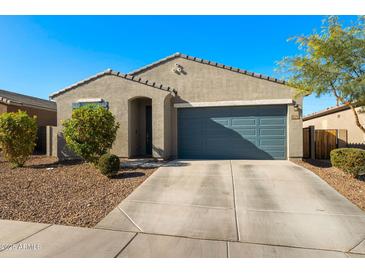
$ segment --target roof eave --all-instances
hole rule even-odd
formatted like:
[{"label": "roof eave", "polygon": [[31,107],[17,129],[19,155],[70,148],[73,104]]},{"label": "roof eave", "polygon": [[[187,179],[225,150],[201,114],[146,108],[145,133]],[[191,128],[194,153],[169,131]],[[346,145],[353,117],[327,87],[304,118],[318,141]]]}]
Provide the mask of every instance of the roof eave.
[{"label": "roof eave", "polygon": [[179,57],[182,58],[200,63],[217,67],[223,69],[230,70],[230,71],[250,76],[261,79],[280,84],[284,85],[288,84],[283,80],[261,74],[256,73],[229,66],[208,60],[196,57],[191,56],[177,52],[173,54],[149,64],[142,67],[127,74],[131,75],[135,75],[146,71],[164,63],[172,60]]},{"label": "roof eave", "polygon": [[344,111],[349,109],[351,107],[344,105],[342,105],[337,107],[325,110],[315,113],[309,114],[311,115],[305,116],[303,117],[303,121],[306,121],[311,120],[317,118],[318,118],[339,112]]},{"label": "roof eave", "polygon": [[53,99],[58,96],[75,88],[88,83],[101,77],[106,75],[110,75],[119,77],[132,81],[145,85],[164,91],[176,94],[177,92],[174,88],[160,84],[155,82],[131,75],[127,74],[124,74],[114,70],[110,69],[109,69],[94,75],[90,77],[71,85],[54,93],[52,93],[48,98]]},{"label": "roof eave", "polygon": [[56,107],[54,108],[50,108],[45,106],[41,106],[32,104],[25,103],[12,100],[2,97],[0,97],[0,102],[1,102],[7,105],[16,106],[29,107],[29,108],[45,110],[50,111],[56,111]]}]

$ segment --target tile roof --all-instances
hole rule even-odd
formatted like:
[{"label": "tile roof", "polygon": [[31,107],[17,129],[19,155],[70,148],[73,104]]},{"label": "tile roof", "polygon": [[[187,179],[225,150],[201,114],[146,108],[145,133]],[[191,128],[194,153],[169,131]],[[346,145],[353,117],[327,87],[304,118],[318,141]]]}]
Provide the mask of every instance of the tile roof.
[{"label": "tile roof", "polygon": [[92,76],[67,87],[56,92],[50,95],[51,99],[72,89],[79,86],[90,82],[105,75],[113,75],[119,77],[142,84],[161,90],[165,90],[164,91],[176,93],[176,91],[174,88],[157,83],[149,80],[143,79],[139,77],[127,74],[122,73],[111,69],[107,69],[107,70]]},{"label": "tile roof", "polygon": [[134,75],[146,71],[152,68],[161,64],[179,57],[182,58],[193,61],[201,63],[232,71],[238,73],[250,76],[257,78],[266,80],[280,84],[286,84],[286,82],[282,80],[275,78],[252,72],[229,66],[215,62],[195,57],[184,54],[178,52],[171,55],[150,64],[133,71],[127,74]]},{"label": "tile roof", "polygon": [[303,117],[303,121],[305,121],[320,117],[330,114],[331,114],[345,110],[349,109],[350,107],[346,105],[339,105],[341,106],[336,106],[330,107],[324,110],[320,110],[322,111],[312,113]]},{"label": "tile roof", "polygon": [[9,105],[25,106],[26,107],[57,111],[56,110],[56,103],[51,101],[38,98],[21,94],[8,91],[0,89],[0,102]]}]

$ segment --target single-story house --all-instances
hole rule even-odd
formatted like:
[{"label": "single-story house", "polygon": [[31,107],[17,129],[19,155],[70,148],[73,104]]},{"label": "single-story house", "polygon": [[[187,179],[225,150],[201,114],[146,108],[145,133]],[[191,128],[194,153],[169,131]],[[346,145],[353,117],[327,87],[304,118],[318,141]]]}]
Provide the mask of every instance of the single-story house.
[{"label": "single-story house", "polygon": [[0,114],[7,112],[16,112],[20,110],[27,112],[31,116],[37,116],[38,133],[37,134],[37,141],[35,149],[35,153],[40,154],[46,154],[46,126],[56,126],[57,124],[56,103],[51,101],[38,98],[8,91],[4,90],[0,90]]},{"label": "single-story house", "polygon": [[90,103],[98,103],[110,109],[120,123],[117,137],[111,152],[121,157],[139,157],[152,156],[158,158],[213,159],[285,159],[302,157],[302,98],[294,99],[295,90],[286,85],[284,81],[210,61],[177,53],[127,74],[111,70],[107,70],[59,91],[49,97],[57,103],[57,112],[58,128],[53,150],[60,159],[73,157],[73,153],[66,148],[62,133],[62,120],[70,118],[73,108]]},{"label": "single-story house", "polygon": [[[319,112],[313,113],[304,117],[303,118],[303,127],[313,126],[317,129],[347,129],[347,140],[348,146],[361,147],[365,147],[365,135],[363,131],[356,125],[355,118],[354,114],[350,107],[345,105],[341,105],[339,106],[335,106]],[[361,124],[365,125],[365,107],[357,107],[356,110],[358,114],[359,118]]]}]

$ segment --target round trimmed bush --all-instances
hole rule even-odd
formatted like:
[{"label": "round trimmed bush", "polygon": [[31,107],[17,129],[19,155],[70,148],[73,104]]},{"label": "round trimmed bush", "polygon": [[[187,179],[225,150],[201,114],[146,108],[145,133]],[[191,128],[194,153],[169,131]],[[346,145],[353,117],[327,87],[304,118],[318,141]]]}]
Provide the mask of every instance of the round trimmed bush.
[{"label": "round trimmed bush", "polygon": [[119,157],[113,154],[109,154],[109,153],[101,156],[98,162],[98,167],[102,174],[107,176],[109,177],[117,174],[119,170],[120,166],[120,161]]},{"label": "round trimmed bush", "polygon": [[17,112],[11,112],[0,115],[0,147],[2,151],[3,157],[11,163],[13,167],[19,167],[23,166],[26,161],[32,153],[36,144],[37,132],[37,126],[36,117],[31,117],[25,112],[20,110]]},{"label": "round trimmed bush", "polygon": [[64,127],[63,132],[67,146],[77,155],[80,156],[88,162],[95,164],[97,164],[100,156],[108,152],[112,147],[113,143],[116,139],[117,131],[119,127],[119,123],[115,121],[114,115],[108,110],[101,106],[90,105],[86,105],[73,110],[71,118],[63,122]]},{"label": "round trimmed bush", "polygon": [[356,148],[341,148],[339,149],[335,149],[331,151],[330,155],[331,163],[333,166],[338,168],[349,174],[353,177],[357,178],[360,172],[365,172],[365,150],[360,149]]}]

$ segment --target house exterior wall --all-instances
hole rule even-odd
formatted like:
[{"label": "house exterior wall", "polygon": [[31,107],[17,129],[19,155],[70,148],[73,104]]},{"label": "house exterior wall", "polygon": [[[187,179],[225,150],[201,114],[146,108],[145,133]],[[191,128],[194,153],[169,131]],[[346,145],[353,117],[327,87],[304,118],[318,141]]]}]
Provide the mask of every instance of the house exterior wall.
[{"label": "house exterior wall", "polygon": [[0,103],[0,115],[6,112],[7,112],[7,105]]},{"label": "house exterior wall", "polygon": [[[211,102],[224,101],[247,100],[286,99],[294,99],[301,110],[302,104],[302,98],[294,98],[295,90],[284,85],[246,75],[209,65],[193,61],[179,57],[133,75],[163,83],[169,86],[174,87],[177,91],[177,96],[173,99],[173,103],[196,102]],[[302,157],[302,124],[301,111],[295,110],[294,105],[288,105],[288,157],[293,158]],[[177,156],[177,109],[171,106],[171,156]],[[178,74],[172,71],[176,63],[182,67],[182,72]]]},{"label": "house exterior wall", "polygon": [[[365,134],[356,126],[354,115],[351,109],[347,109],[342,111],[315,118],[303,121],[303,127],[313,126],[317,129],[346,129],[348,133],[348,143],[351,147],[351,145],[365,145]],[[365,113],[359,113],[359,117],[360,121],[364,126],[365,123]]]},{"label": "house exterior wall", "polygon": [[57,124],[57,115],[56,111],[45,110],[36,108],[25,107],[23,106],[9,105],[7,109],[7,112],[16,112],[19,110],[25,111],[30,116],[37,116],[37,122],[38,126],[56,126]]},{"label": "house exterior wall", "polygon": [[46,138],[48,137],[46,133],[46,126],[57,126],[57,115],[56,110],[53,111],[49,110],[45,110],[37,108],[26,107],[24,106],[10,105],[0,104],[0,114],[7,112],[16,112],[19,110],[25,111],[30,117],[37,116],[37,126],[38,126],[36,146],[35,149],[35,153],[46,153],[47,147],[47,142]]},{"label": "house exterior wall", "polygon": [[170,126],[166,125],[164,105],[165,99],[169,94],[169,92],[148,86],[113,75],[105,75],[89,82],[81,85],[53,98],[57,104],[57,120],[58,124],[57,133],[53,142],[53,150],[56,156],[61,159],[74,158],[73,153],[66,148],[65,142],[62,136],[62,122],[72,116],[72,104],[80,99],[93,98],[101,98],[109,102],[109,109],[115,115],[116,119],[121,125],[117,132],[117,136],[111,152],[120,157],[128,157],[133,153],[129,144],[129,130],[135,130],[135,125],[139,124],[139,115],[129,115],[131,110],[129,105],[132,99],[140,97],[146,97],[152,99],[152,110],[153,130],[152,134],[153,154],[154,157],[168,158],[169,154],[166,148],[169,147],[170,136],[166,134],[165,130]]}]

